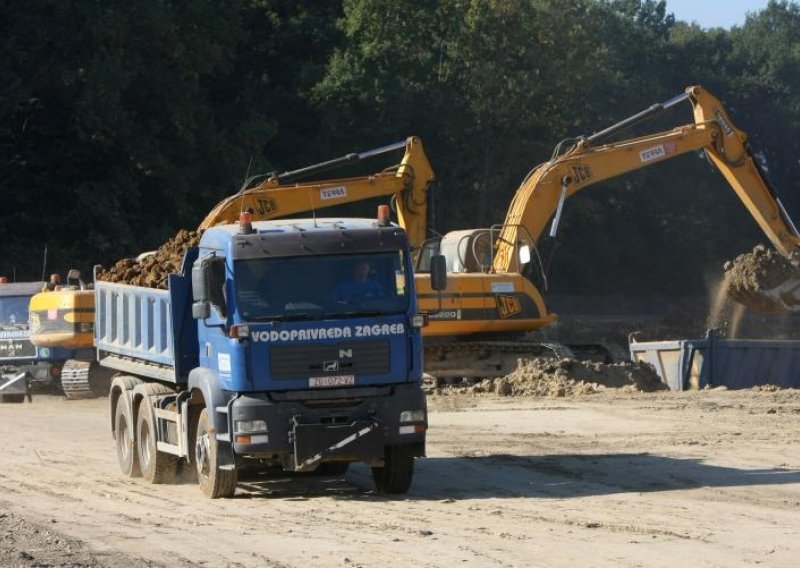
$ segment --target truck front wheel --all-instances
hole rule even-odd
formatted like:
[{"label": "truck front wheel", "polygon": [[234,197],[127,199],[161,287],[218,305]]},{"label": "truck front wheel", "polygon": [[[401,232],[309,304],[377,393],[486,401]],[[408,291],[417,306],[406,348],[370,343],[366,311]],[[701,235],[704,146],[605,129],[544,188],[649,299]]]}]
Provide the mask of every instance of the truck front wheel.
[{"label": "truck front wheel", "polygon": [[196,466],[199,484],[202,491],[208,498],[230,497],[234,494],[237,481],[237,473],[235,469],[221,469],[217,460],[218,445],[214,431],[209,432],[208,410],[204,407],[199,415],[195,432],[194,449],[194,461]]},{"label": "truck front wheel", "polygon": [[114,434],[117,457],[121,471],[125,475],[129,477],[137,477],[141,476],[138,458],[136,454],[135,439],[134,430],[129,410],[128,410],[125,397],[120,397],[116,404],[114,422]]},{"label": "truck front wheel", "polygon": [[373,479],[378,493],[387,494],[402,494],[408,491],[413,480],[414,458],[411,446],[387,446],[384,450],[384,467],[372,467]]}]

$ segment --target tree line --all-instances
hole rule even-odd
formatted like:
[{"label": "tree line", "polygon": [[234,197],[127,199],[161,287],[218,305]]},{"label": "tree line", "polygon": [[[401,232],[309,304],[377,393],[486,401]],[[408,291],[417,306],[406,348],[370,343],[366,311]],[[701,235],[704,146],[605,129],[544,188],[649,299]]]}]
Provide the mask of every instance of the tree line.
[{"label": "tree line", "polygon": [[[733,29],[707,29],[675,19],[664,0],[339,0],[167,0],[131,3],[118,0],[4,0],[0,12],[0,273],[23,280],[40,278],[47,246],[47,272],[104,264],[154,248],[182,228],[194,228],[217,200],[238,190],[247,173],[290,169],[420,135],[437,176],[432,205],[431,233],[501,223],[516,188],[530,169],[549,158],[558,140],[592,133],[700,83],[723,101],[736,124],[744,130],[790,214],[800,219],[797,128],[800,118],[800,8],[793,2],[774,0]],[[550,289],[566,293],[701,293],[726,260],[766,240],[720,175],[698,155],[681,157],[595,186],[568,201],[556,241],[543,244],[550,256]],[[630,131],[630,136],[692,122],[691,108],[685,103],[664,117]],[[347,214],[369,215],[362,203],[346,209]]]}]

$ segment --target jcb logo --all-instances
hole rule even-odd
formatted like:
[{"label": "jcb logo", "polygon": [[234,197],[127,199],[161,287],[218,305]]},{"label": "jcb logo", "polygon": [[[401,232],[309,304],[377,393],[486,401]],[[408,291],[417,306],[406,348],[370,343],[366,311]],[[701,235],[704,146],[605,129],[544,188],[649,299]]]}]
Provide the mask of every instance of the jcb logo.
[{"label": "jcb logo", "polygon": [[259,215],[265,215],[277,211],[278,207],[277,202],[273,199],[270,198],[266,199],[257,199],[258,207],[258,211]]},{"label": "jcb logo", "polygon": [[522,312],[521,302],[517,297],[506,295],[496,295],[496,301],[499,313],[501,318],[507,318],[513,316]]},{"label": "jcb logo", "polygon": [[593,174],[590,166],[584,165],[578,165],[572,167],[573,179],[576,185],[578,185],[592,178]]}]

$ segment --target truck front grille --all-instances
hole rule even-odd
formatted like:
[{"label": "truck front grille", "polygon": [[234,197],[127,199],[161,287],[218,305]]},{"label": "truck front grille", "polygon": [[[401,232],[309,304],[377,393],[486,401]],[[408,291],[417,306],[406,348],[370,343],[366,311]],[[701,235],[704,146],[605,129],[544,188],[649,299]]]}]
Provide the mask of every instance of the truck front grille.
[{"label": "truck front grille", "polygon": [[387,340],[361,343],[343,343],[332,345],[296,345],[274,346],[270,348],[270,371],[272,379],[288,379],[338,375],[383,374],[390,371],[390,344]]},{"label": "truck front grille", "polygon": [[7,359],[31,359],[36,358],[37,354],[36,347],[27,339],[0,339],[0,360]]}]

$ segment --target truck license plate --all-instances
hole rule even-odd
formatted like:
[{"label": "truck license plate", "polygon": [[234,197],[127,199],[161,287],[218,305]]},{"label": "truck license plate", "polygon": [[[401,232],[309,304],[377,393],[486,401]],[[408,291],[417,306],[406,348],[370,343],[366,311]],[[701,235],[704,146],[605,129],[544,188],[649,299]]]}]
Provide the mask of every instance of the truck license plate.
[{"label": "truck license plate", "polygon": [[355,384],[355,375],[340,375],[338,376],[310,377],[309,380],[309,387],[314,388],[334,387],[345,386],[350,386]]}]

